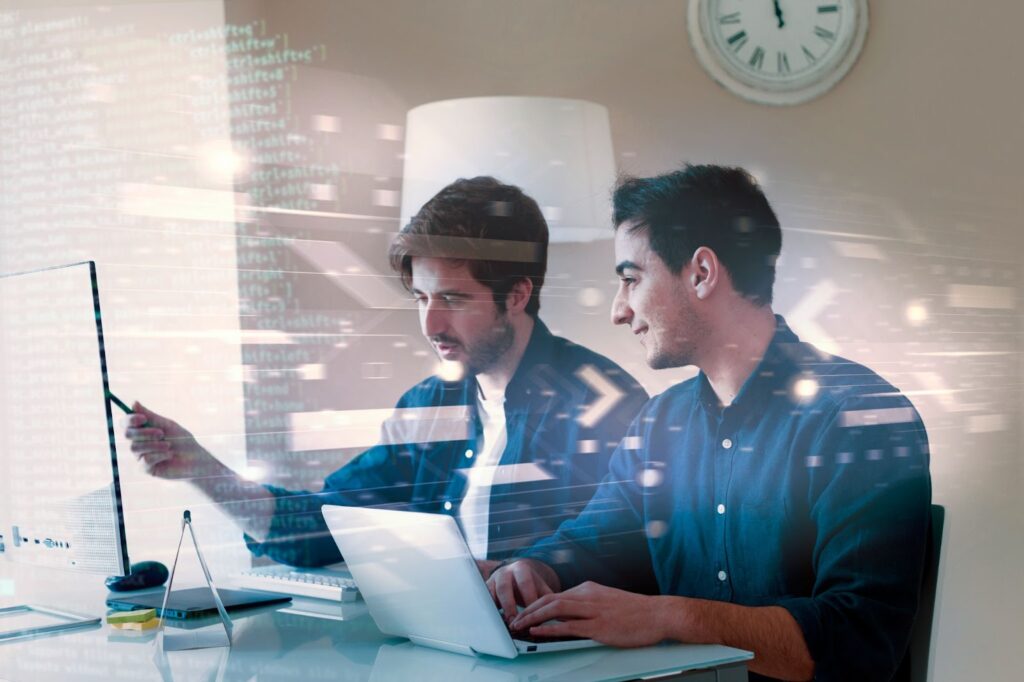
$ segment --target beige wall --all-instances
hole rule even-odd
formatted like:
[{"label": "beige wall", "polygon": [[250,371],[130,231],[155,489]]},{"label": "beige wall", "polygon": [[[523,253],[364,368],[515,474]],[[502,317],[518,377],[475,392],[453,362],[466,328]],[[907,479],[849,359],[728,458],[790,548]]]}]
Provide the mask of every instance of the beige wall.
[{"label": "beige wall", "polygon": [[[375,198],[401,189],[401,143],[380,134],[377,125],[402,126],[407,108],[439,99],[486,95],[530,95],[581,98],[608,106],[619,169],[644,175],[669,170],[685,160],[741,164],[757,172],[785,227],[775,309],[790,316],[811,296],[828,302],[814,317],[790,320],[803,336],[824,335],[842,354],[874,367],[913,397],[931,436],[934,500],[949,509],[933,643],[934,680],[1018,678],[1017,648],[1024,637],[1018,567],[1024,562],[1022,420],[1022,178],[1024,99],[1013,64],[1024,7],[1015,3],[871,2],[872,26],[862,60],[833,92],[804,106],[776,109],[749,104],[722,90],[701,70],[687,42],[684,0],[503,0],[228,2],[222,20],[220,3],[113,3],[113,12],[78,2],[60,13],[90,12],[95,24],[133,23],[143,55],[176,26],[262,23],[268,35],[286,34],[292,47],[323,46],[312,63],[297,66],[289,79],[284,131],[306,140],[295,164],[337,162],[336,198],[317,204],[324,216],[277,212],[239,223],[120,214],[103,224],[93,206],[75,240],[48,254],[45,224],[36,242],[26,242],[23,224],[3,213],[1,266],[96,254],[122,290],[144,289],[142,300],[123,290],[108,302],[111,368],[122,368],[112,387],[175,413],[226,461],[241,461],[242,395],[248,409],[279,388],[246,357],[238,327],[247,328],[250,291],[239,291],[234,232],[341,243],[368,264],[368,271],[329,276],[285,245],[272,245],[291,271],[287,281],[254,282],[295,304],[283,322],[298,324],[302,315],[322,314],[328,327],[353,330],[346,347],[333,346],[317,360],[325,375],[287,385],[308,406],[339,410],[386,407],[432,367],[413,313],[365,306],[357,279],[372,274],[398,295],[382,257],[389,233],[397,228],[398,207]],[[90,177],[95,196],[117,197],[120,181],[230,191],[201,172],[196,151],[211,130],[182,114],[178,96],[198,82],[166,77],[148,70],[135,90],[92,89],[93,106],[115,121],[143,98],[173,123],[157,137],[112,124],[85,141],[129,150],[115,180]],[[608,241],[579,246],[553,245],[542,313],[553,329],[615,358],[656,393],[691,372],[654,372],[643,366],[631,336],[608,325],[606,305],[614,286]],[[159,557],[181,505],[196,502],[178,485],[131,477],[137,523],[162,525],[162,533],[136,533],[132,558]],[[261,453],[259,417],[247,421],[248,455],[270,456],[269,479],[288,484],[312,483],[353,453]],[[1015,298],[1009,309],[955,305],[954,286],[1010,288]],[[910,302],[924,302],[930,313],[929,323],[915,328],[904,316]],[[218,517],[228,556],[238,558],[239,535]],[[309,122],[316,115],[337,117],[338,133],[315,132]],[[583,286],[602,288],[606,303],[587,307],[578,296]],[[216,137],[227,135],[226,113],[214,107]],[[875,258],[852,257],[850,244],[869,244]],[[133,67],[127,62],[107,65],[109,75]],[[218,341],[224,329],[237,336],[237,344]],[[211,333],[183,344],[179,334]]]},{"label": "beige wall", "polygon": [[[1021,515],[1021,256],[1024,239],[1020,230],[1024,97],[1012,66],[1017,27],[1024,18],[1024,8],[1009,2],[986,6],[957,2],[872,2],[868,45],[855,69],[832,93],[803,106],[776,109],[747,103],[722,90],[703,72],[689,47],[683,1],[588,0],[553,2],[409,1],[228,4],[228,18],[263,13],[272,29],[302,44],[325,44],[327,58],[295,85],[312,106],[328,109],[350,101],[344,87],[312,93],[302,82],[356,76],[407,108],[438,99],[486,95],[533,95],[582,98],[608,106],[619,169],[640,174],[669,170],[684,160],[741,164],[759,173],[786,229],[775,309],[788,315],[807,297],[831,288],[830,302],[814,320],[845,356],[868,363],[912,395],[930,429],[935,500],[949,509],[935,625],[933,680],[1016,677],[1015,650],[1023,636],[1018,570],[1024,555]],[[689,372],[653,372],[644,368],[629,334],[608,327],[606,306],[584,307],[576,297],[583,285],[613,288],[610,243],[553,247],[542,314],[553,328],[615,358],[656,393]],[[401,371],[354,397],[341,385],[323,395],[336,407],[384,407],[430,366],[426,359],[392,358]],[[1016,298],[1010,310],[952,306],[950,285],[1012,287]],[[932,316],[922,328],[908,324],[904,310],[913,301],[924,301]],[[409,349],[423,349],[411,315],[394,323],[408,334]],[[850,258],[843,244],[870,244],[881,258]],[[394,108],[363,99],[382,123],[394,123]],[[365,243],[363,254],[386,273],[377,243]],[[805,321],[793,320],[804,335],[817,331]]]}]

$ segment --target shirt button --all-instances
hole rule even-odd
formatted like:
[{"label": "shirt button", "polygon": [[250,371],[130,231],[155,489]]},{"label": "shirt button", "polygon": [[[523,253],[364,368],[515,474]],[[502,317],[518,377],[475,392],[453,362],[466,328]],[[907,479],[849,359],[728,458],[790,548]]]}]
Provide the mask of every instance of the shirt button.
[{"label": "shirt button", "polygon": [[718,505],[717,506],[717,510],[718,514],[724,514],[726,509],[724,504],[720,504]]},{"label": "shirt button", "polygon": [[451,510],[453,505],[452,505],[451,501],[445,501],[443,505],[443,506],[446,511],[450,511]]},{"label": "shirt button", "polygon": [[719,571],[717,575],[717,576],[720,581],[724,581],[727,579],[727,575],[725,571]]},{"label": "shirt button", "polygon": [[729,449],[733,446],[733,442],[730,438],[725,438],[722,442],[722,447],[725,449]]}]

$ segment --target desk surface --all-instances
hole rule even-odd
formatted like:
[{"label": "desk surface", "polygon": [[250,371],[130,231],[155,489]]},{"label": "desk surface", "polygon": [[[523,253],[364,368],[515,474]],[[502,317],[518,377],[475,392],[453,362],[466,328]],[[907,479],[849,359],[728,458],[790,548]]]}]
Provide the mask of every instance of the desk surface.
[{"label": "desk surface", "polygon": [[[672,644],[641,649],[619,650],[604,647],[565,652],[522,656],[512,660],[489,657],[474,658],[416,646],[406,640],[381,634],[368,614],[364,603],[327,605],[296,599],[294,603],[233,614],[234,636],[232,649],[211,649],[160,653],[155,646],[155,633],[122,633],[105,624],[67,633],[0,644],[0,680],[42,682],[52,680],[176,680],[293,680],[312,681],[469,680],[528,681],[555,680],[626,680],[749,661],[750,653],[724,646]],[[90,611],[95,615],[107,613],[101,599],[106,595],[98,595],[99,603]],[[319,609],[319,619],[301,614],[303,610]]]}]

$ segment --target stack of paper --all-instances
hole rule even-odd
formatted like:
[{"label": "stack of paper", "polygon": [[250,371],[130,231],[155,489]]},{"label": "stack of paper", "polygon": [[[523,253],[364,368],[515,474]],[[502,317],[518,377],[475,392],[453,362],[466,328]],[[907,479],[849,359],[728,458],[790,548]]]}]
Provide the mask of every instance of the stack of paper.
[{"label": "stack of paper", "polygon": [[107,615],[106,620],[111,627],[119,630],[142,631],[148,630],[156,627],[160,624],[160,620],[156,615],[156,609],[152,608],[148,609],[123,612],[115,612]]}]

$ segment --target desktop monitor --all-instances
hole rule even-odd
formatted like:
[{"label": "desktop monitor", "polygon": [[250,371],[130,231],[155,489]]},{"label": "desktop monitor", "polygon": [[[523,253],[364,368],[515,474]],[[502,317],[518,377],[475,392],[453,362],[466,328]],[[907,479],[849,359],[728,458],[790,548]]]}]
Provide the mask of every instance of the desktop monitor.
[{"label": "desktop monitor", "polygon": [[106,367],[95,263],[86,262],[28,272],[0,276],[0,558],[20,563],[110,575],[126,575],[129,569]]}]

